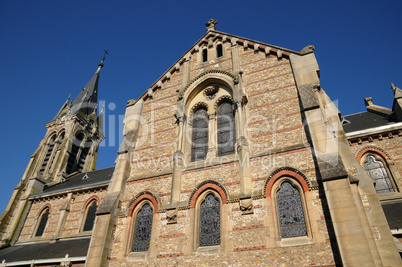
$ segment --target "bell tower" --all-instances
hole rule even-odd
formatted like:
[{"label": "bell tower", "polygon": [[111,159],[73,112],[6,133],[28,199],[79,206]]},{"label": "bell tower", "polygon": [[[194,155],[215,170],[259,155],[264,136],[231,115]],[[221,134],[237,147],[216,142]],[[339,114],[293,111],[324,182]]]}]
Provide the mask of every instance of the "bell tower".
[{"label": "bell tower", "polygon": [[105,139],[102,131],[103,125],[103,107],[97,117],[97,100],[99,76],[105,59],[104,55],[101,63],[99,63],[97,71],[78,95],[72,102],[69,97],[52,120],[46,124],[47,131],[44,138],[31,158],[31,165],[27,171],[28,177],[37,179],[49,186],[62,181],[70,176],[79,172],[85,172],[95,170],[99,144]]},{"label": "bell tower", "polygon": [[46,123],[46,132],[45,136],[34,153],[31,157],[25,172],[18,185],[15,187],[14,192],[4,212],[0,217],[0,248],[13,244],[16,240],[18,236],[18,230],[22,226],[23,220],[19,220],[29,209],[29,196],[43,191],[43,187],[53,185],[62,182],[77,173],[95,170],[99,144],[105,139],[102,131],[103,125],[104,107],[97,116],[97,100],[99,77],[107,51],[98,65],[96,72],[75,99],[72,102],[69,97],[52,120]]}]

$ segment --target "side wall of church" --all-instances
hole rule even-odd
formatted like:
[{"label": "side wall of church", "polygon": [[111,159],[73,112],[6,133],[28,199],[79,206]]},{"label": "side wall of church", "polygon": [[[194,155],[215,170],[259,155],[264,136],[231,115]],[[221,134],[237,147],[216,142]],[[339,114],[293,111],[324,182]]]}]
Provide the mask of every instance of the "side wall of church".
[{"label": "side wall of church", "polygon": [[[48,240],[52,238],[57,238],[71,237],[85,235],[90,235],[90,233],[81,232],[86,216],[85,204],[92,199],[96,199],[98,201],[98,205],[104,198],[106,194],[106,188],[88,191],[72,193],[71,200],[67,194],[49,197],[33,200],[32,204],[25,221],[18,240],[19,242],[28,241]],[[49,208],[49,214],[46,226],[42,236],[40,237],[35,237],[42,212],[45,208]],[[68,201],[70,205],[66,205]],[[61,219],[62,216],[66,217]]]}]

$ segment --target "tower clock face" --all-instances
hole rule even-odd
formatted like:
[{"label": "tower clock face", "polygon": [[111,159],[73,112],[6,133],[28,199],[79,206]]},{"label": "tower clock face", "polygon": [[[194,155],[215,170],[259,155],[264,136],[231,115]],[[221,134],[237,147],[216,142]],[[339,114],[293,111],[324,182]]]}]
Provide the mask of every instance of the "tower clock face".
[{"label": "tower clock face", "polygon": [[89,128],[92,128],[94,123],[93,119],[92,121],[91,119],[88,124]]}]

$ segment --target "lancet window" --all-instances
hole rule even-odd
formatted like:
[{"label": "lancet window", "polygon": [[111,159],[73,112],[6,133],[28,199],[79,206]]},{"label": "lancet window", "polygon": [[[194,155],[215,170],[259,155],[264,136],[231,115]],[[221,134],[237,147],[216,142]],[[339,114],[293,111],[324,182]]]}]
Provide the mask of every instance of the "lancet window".
[{"label": "lancet window", "polygon": [[153,217],[154,212],[152,207],[147,201],[138,212],[135,219],[134,234],[132,246],[132,252],[139,252],[148,251],[150,243],[152,229]]},{"label": "lancet window", "polygon": [[200,221],[199,246],[209,246],[220,245],[221,241],[221,219],[220,221],[221,205],[219,200],[214,194],[210,193],[205,197],[205,200],[201,203],[200,208]]},{"label": "lancet window", "polygon": [[219,105],[217,112],[217,118],[218,140],[218,155],[221,156],[235,153],[235,143],[236,139],[235,132],[235,123],[233,106],[230,102],[224,102]]},{"label": "lancet window", "polygon": [[47,224],[49,213],[50,213],[49,208],[47,208],[41,213],[40,217],[39,222],[35,235],[35,237],[41,237],[43,234]]},{"label": "lancet window", "polygon": [[280,186],[280,187],[276,194],[276,198],[281,235],[282,238],[296,237],[301,236],[306,236],[307,234],[306,222],[304,214],[303,205],[299,189],[294,186],[288,181],[284,181]]},{"label": "lancet window", "polygon": [[95,200],[93,200],[87,207],[86,213],[85,220],[83,228],[83,231],[91,231],[93,227],[95,219],[97,207],[97,201]]},{"label": "lancet window", "polygon": [[193,116],[193,123],[192,142],[191,157],[191,161],[197,161],[205,159],[208,151],[208,133],[209,135],[208,128],[209,120],[208,115],[206,109],[201,108],[196,111]]}]

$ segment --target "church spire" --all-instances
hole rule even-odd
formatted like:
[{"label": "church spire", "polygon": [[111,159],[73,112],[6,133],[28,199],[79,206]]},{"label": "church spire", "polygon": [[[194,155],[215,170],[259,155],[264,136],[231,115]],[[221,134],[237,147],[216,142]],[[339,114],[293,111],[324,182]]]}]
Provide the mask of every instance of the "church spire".
[{"label": "church spire", "polygon": [[98,69],[88,83],[74,100],[71,107],[70,114],[80,114],[86,116],[90,114],[95,110],[97,106],[97,102],[98,84],[100,71],[103,66],[103,63],[105,59],[106,54],[108,54],[107,50],[103,50],[105,51],[102,60],[98,65]]}]

